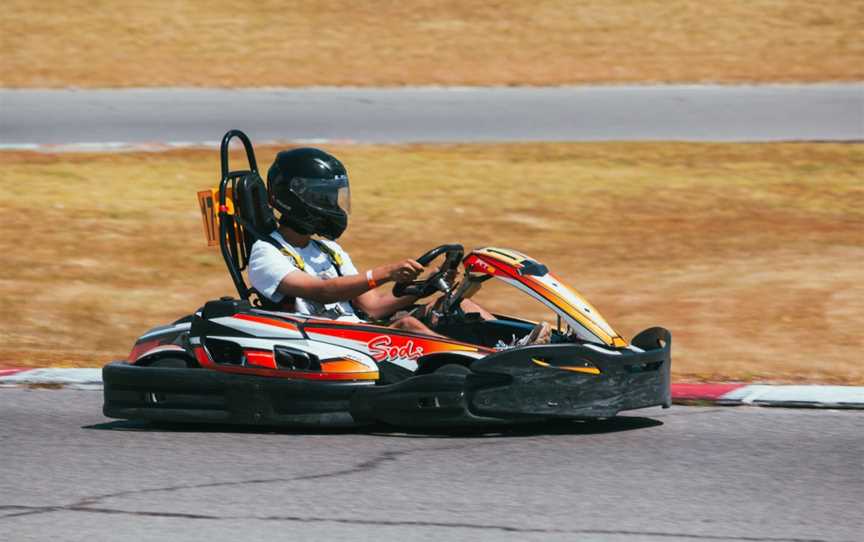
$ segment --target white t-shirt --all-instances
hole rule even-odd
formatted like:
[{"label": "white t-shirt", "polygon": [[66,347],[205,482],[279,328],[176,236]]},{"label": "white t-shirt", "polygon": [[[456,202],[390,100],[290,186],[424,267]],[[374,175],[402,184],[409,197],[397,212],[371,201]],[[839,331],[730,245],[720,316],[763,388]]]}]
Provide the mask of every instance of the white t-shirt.
[{"label": "white t-shirt", "polygon": [[[282,301],[285,296],[276,290],[283,278],[293,272],[302,272],[296,266],[293,258],[285,254],[268,242],[256,241],[252,247],[249,259],[248,274],[252,286],[260,293],[272,301],[278,303]],[[328,254],[322,251],[315,242],[310,241],[306,247],[296,247],[291,245],[276,231],[270,235],[281,245],[288,247],[303,260],[305,265],[304,272],[322,279],[331,279],[339,276]],[[358,320],[350,303],[346,301],[324,304],[298,297],[295,301],[295,312],[307,315]],[[319,240],[341,256],[342,262],[340,269],[344,276],[358,274],[349,256],[337,243],[327,240]]]}]

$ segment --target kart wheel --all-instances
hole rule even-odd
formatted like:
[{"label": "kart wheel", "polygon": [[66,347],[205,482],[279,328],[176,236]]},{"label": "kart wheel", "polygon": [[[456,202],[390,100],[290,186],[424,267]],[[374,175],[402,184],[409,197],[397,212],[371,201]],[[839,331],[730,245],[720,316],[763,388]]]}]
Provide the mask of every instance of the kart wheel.
[{"label": "kart wheel", "polygon": [[193,368],[197,366],[197,364],[185,359],[177,357],[166,357],[162,358],[158,358],[147,365],[151,367],[168,368]]},{"label": "kart wheel", "polygon": [[471,373],[470,369],[461,364],[449,363],[451,364],[446,364],[435,370],[434,373],[439,374],[466,375]]}]

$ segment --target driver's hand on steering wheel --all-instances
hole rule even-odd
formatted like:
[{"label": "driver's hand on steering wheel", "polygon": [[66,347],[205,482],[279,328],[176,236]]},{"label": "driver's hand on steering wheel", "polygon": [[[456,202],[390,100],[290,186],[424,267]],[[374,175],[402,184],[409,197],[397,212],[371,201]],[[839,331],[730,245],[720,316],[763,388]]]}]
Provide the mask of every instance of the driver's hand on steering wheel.
[{"label": "driver's hand on steering wheel", "polygon": [[416,279],[424,270],[424,266],[412,259],[406,259],[402,261],[388,266],[388,278],[393,281],[399,283],[407,283]]}]

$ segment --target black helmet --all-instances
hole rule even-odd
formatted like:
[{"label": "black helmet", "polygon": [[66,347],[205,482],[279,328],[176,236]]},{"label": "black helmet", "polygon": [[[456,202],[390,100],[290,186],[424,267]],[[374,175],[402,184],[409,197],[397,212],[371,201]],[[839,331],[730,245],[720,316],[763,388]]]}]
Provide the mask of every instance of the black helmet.
[{"label": "black helmet", "polygon": [[280,222],[303,234],[318,234],[330,239],[336,239],[346,230],[350,206],[350,195],[348,178],[346,170],[341,162],[333,156],[319,149],[313,148],[298,148],[278,153],[268,172],[267,181],[272,205],[281,213]]}]

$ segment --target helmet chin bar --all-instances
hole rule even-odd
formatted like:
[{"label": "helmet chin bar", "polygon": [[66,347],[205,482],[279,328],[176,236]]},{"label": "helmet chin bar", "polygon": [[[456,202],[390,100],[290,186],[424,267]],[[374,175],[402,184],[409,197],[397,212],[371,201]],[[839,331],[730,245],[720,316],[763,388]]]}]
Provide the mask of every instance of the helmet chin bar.
[{"label": "helmet chin bar", "polygon": [[287,227],[302,235],[312,235],[314,232],[309,229],[308,226],[290,218],[284,214],[280,216],[279,222],[280,226]]},{"label": "helmet chin bar", "polygon": [[[331,240],[338,239],[347,228],[347,216],[339,216],[335,214],[328,215],[326,212],[321,215],[311,215],[307,213],[292,213],[290,214],[283,212],[280,205],[275,206],[280,212],[279,224],[290,228],[302,235],[311,235],[316,234]],[[297,214],[301,214],[305,216],[298,217]]]}]

